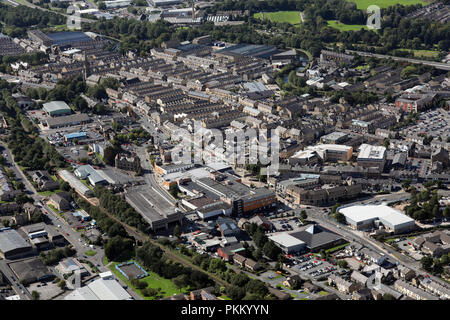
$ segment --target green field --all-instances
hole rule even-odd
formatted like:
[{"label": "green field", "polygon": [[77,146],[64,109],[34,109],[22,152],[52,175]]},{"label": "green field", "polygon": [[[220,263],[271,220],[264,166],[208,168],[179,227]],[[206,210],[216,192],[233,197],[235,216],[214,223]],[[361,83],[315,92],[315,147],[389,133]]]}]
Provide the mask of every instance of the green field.
[{"label": "green field", "polygon": [[85,254],[85,255],[90,256],[94,256],[96,253],[96,251],[92,250],[88,250],[90,251],[86,251]]},{"label": "green field", "polygon": [[376,1],[370,0],[346,0],[348,1],[356,3],[358,9],[366,11],[365,10],[371,5],[376,5],[380,7],[381,8],[386,8],[392,6],[396,4],[400,4],[405,6],[410,5],[420,4],[425,5],[430,4],[426,2],[421,0],[374,0]]},{"label": "green field", "polygon": [[[148,276],[139,280],[144,281],[148,283],[148,287],[156,289],[161,288],[160,294],[163,298],[177,294],[188,292],[186,289],[179,289],[175,286],[171,280],[161,277],[155,273],[148,271],[149,276]],[[145,297],[140,290],[134,287],[129,280],[128,280],[114,267],[120,263],[116,262],[112,262],[109,267],[112,272],[131,288],[142,297],[146,300],[155,300],[155,297]]]},{"label": "green field", "polygon": [[366,30],[368,30],[368,27],[365,25],[350,25],[342,23],[336,20],[329,20],[327,22],[329,26],[339,30],[342,31],[358,31],[362,28]]},{"label": "green field", "polygon": [[263,14],[264,15],[264,19],[268,19],[272,22],[283,23],[297,24],[301,23],[300,12],[298,11],[280,11],[276,12],[273,12],[255,13],[253,18],[262,19]]},{"label": "green field", "polygon": [[438,58],[439,56],[439,51],[429,50],[419,50],[403,49],[399,49],[397,50],[404,51],[409,51],[407,52],[413,51],[414,53],[414,57],[417,58],[423,57],[434,58]]}]

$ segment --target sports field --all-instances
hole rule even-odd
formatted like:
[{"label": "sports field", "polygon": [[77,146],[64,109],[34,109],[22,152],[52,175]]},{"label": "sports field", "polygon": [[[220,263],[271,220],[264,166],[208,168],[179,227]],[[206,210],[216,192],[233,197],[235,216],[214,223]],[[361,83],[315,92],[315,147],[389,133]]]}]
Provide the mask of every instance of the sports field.
[{"label": "sports field", "polygon": [[421,3],[422,5],[426,5],[430,3],[420,0],[346,0],[356,3],[358,9],[362,10],[366,10],[370,5],[376,5],[380,7],[381,8],[386,8],[392,6],[396,4],[400,4],[405,6],[409,5],[413,5]]},{"label": "sports field", "polygon": [[403,51],[409,51],[409,52],[413,51],[415,59],[416,58],[426,57],[431,58],[438,58],[439,56],[439,51],[431,50],[420,50],[402,49],[398,49],[396,50]]},{"label": "sports field", "polygon": [[268,12],[260,13],[262,12],[256,13],[254,14],[254,18],[261,19],[264,17],[264,19],[268,19],[272,22],[284,23],[297,24],[301,23],[300,12],[298,11],[279,11],[277,12]]},{"label": "sports field", "polygon": [[358,31],[362,28],[366,30],[368,30],[368,27],[365,25],[350,25],[342,23],[336,20],[331,20],[327,21],[328,25],[332,27],[341,31]]},{"label": "sports field", "polygon": [[[185,292],[187,290],[179,289],[177,288],[170,279],[166,279],[162,277],[155,273],[148,271],[149,276],[140,279],[140,281],[144,281],[148,283],[148,287],[156,289],[161,288],[160,294],[164,297],[166,297]],[[140,290],[134,287],[131,283],[131,281],[127,280],[114,266],[120,263],[114,261],[109,267],[111,271],[125,283],[146,300],[154,300],[156,297],[145,297]]]}]

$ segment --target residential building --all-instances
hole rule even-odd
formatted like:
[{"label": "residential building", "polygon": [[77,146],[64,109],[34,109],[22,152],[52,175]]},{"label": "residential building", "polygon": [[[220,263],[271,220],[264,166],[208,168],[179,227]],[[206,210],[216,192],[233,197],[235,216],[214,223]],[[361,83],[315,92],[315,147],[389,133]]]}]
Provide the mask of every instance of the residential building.
[{"label": "residential building", "polygon": [[338,290],[342,292],[347,294],[351,294],[352,293],[360,288],[359,284],[348,281],[334,274],[333,274],[328,277],[328,284],[330,285],[334,284]]}]

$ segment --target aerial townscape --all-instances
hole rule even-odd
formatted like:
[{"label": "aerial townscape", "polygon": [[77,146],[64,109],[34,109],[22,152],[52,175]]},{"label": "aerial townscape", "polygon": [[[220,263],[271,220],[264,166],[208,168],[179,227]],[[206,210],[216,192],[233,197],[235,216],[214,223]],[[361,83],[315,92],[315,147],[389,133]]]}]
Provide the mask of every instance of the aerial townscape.
[{"label": "aerial townscape", "polygon": [[[0,0],[0,300],[450,300],[450,0],[225,0]],[[378,7],[379,27],[373,27],[370,5]]]}]

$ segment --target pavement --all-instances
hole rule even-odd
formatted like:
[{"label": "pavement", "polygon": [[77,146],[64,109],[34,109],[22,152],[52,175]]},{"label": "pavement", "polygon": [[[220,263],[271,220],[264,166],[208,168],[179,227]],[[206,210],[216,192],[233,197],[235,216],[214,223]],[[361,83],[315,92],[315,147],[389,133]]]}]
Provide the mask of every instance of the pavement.
[{"label": "pavement", "polygon": [[[47,219],[46,223],[54,225],[55,227],[77,251],[76,258],[83,259],[89,261],[94,264],[98,268],[100,272],[104,272],[110,270],[103,265],[104,250],[97,246],[93,249],[92,249],[87,245],[85,240],[81,238],[81,234],[73,229],[67,222],[50,208],[43,200],[44,196],[38,194],[33,185],[28,180],[13,160],[13,157],[6,144],[0,141],[0,145],[5,148],[2,153],[5,157],[10,165],[9,168],[15,172],[17,179],[25,184],[25,192],[34,199],[36,204],[45,210]],[[24,289],[16,285],[13,287],[17,294],[22,295],[21,297],[26,297],[31,299],[31,295]],[[5,260],[0,260],[0,267],[5,275],[12,274],[12,272],[6,264]],[[84,253],[89,250],[93,250],[97,253],[93,256],[88,256]],[[20,293],[24,290],[25,294]]]},{"label": "pavement", "polygon": [[[389,246],[376,240],[369,236],[364,232],[352,229],[349,227],[338,223],[330,217],[319,208],[312,208],[311,210],[307,210],[308,214],[308,219],[312,220],[338,234],[339,234],[347,240],[351,242],[356,242],[366,247],[375,252],[381,253],[389,257],[391,261],[396,264],[401,264],[415,271],[416,274],[424,276],[428,274],[431,279],[442,285],[447,285],[445,281],[428,273],[421,269],[421,263],[415,260],[398,252]],[[408,193],[403,192],[387,195],[380,195],[373,198],[386,198],[386,202],[394,202],[400,199],[404,200],[408,198]],[[355,204],[367,202],[367,201],[358,201],[353,204]],[[374,200],[368,200],[372,202]]]},{"label": "pavement", "polygon": [[16,280],[18,280],[17,278],[7,264],[7,261],[4,260],[0,260],[0,270],[4,275],[7,279],[15,293],[20,296],[21,300],[30,300],[32,299],[31,295],[25,287]]}]

